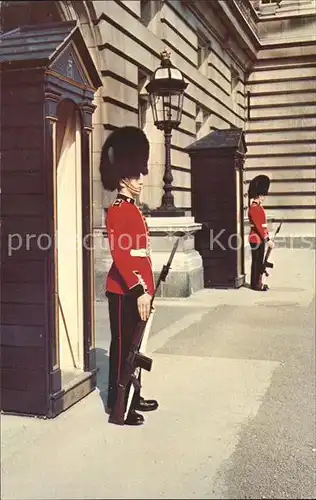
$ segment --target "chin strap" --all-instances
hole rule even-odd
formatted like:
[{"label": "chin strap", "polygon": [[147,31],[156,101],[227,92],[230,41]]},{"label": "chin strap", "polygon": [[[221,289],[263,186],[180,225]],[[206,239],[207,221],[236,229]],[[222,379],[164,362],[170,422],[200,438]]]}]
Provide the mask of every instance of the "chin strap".
[{"label": "chin strap", "polygon": [[121,182],[126,186],[133,196],[138,196],[140,193],[140,189],[135,188],[128,180],[122,180]]}]

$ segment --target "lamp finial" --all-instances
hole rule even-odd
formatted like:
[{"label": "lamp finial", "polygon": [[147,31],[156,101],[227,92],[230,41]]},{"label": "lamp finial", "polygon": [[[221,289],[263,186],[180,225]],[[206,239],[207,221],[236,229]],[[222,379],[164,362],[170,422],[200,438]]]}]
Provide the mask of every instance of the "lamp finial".
[{"label": "lamp finial", "polygon": [[170,52],[166,49],[164,49],[164,51],[160,53],[161,62],[161,66],[165,67],[166,66],[170,66],[171,64],[170,58],[171,56],[171,52]]}]

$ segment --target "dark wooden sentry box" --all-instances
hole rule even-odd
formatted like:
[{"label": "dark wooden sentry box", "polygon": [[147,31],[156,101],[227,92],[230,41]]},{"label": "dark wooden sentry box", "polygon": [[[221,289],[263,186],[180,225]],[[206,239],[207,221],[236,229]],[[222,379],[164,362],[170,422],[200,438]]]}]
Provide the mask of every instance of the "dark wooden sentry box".
[{"label": "dark wooden sentry box", "polygon": [[[1,410],[5,412],[53,417],[89,393],[96,386],[96,367],[94,342],[93,255],[90,237],[74,246],[74,230],[69,223],[70,249],[65,250],[66,222],[70,216],[75,220],[78,236],[92,235],[92,158],[91,137],[94,93],[102,84],[76,22],[66,22],[23,27],[1,35],[0,53],[1,73],[1,290]],[[77,270],[77,279],[67,281],[69,269]],[[76,297],[77,312],[71,314],[71,297]],[[57,245],[57,230],[64,236]],[[70,257],[68,272],[65,263],[72,254],[77,264]],[[69,361],[70,352],[73,356],[73,367]],[[58,176],[63,176],[68,180],[65,184]],[[65,190],[65,186],[69,186],[69,200]],[[75,189],[70,179],[77,181]]]},{"label": "dark wooden sentry box", "polygon": [[244,248],[243,171],[245,156],[247,149],[242,129],[216,130],[186,148],[191,159],[192,212],[197,222],[203,223],[202,230],[195,234],[195,245],[202,257],[204,270],[204,287],[209,288],[237,288],[243,285],[245,281]]}]

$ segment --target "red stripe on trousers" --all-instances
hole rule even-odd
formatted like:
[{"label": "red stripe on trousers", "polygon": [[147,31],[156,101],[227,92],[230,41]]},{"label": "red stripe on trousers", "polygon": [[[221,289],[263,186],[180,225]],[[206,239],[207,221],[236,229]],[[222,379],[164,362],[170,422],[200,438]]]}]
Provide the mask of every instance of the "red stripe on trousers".
[{"label": "red stripe on trousers", "polygon": [[122,335],[121,326],[121,302],[122,298],[123,297],[119,296],[119,306],[118,310],[119,318],[118,324],[119,322],[119,329],[118,333],[119,347],[118,366],[117,382],[119,382],[121,365],[121,358],[122,354],[121,343],[121,333]]}]

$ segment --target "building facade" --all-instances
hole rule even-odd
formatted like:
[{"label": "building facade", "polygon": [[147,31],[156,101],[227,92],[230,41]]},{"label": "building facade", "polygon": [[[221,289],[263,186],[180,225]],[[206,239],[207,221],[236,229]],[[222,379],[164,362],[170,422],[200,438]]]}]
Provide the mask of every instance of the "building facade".
[{"label": "building facade", "polygon": [[246,182],[258,173],[268,174],[271,179],[271,193],[266,204],[269,214],[279,220],[286,218],[289,232],[298,231],[302,234],[311,234],[315,223],[316,93],[316,0],[242,0],[201,2],[194,0],[108,0],[104,1],[1,2],[2,33],[23,24],[34,24],[66,20],[77,20],[103,82],[95,98],[96,110],[94,114],[93,147],[94,182],[94,226],[99,229],[104,223],[104,211],[113,197],[103,191],[98,171],[101,147],[108,133],[116,127],[126,125],[139,125],[145,130],[151,143],[150,170],[141,200],[152,209],[159,205],[162,193],[164,161],[163,134],[155,129],[145,87],[151,75],[160,63],[160,54],[165,48],[170,52],[172,63],[180,69],[189,85],[185,94],[183,116],[180,128],[172,133],[172,151],[173,191],[176,206],[185,210],[188,215],[191,211],[190,168],[189,156],[183,149],[197,139],[216,129],[239,127],[245,130],[248,147],[246,166]]}]

